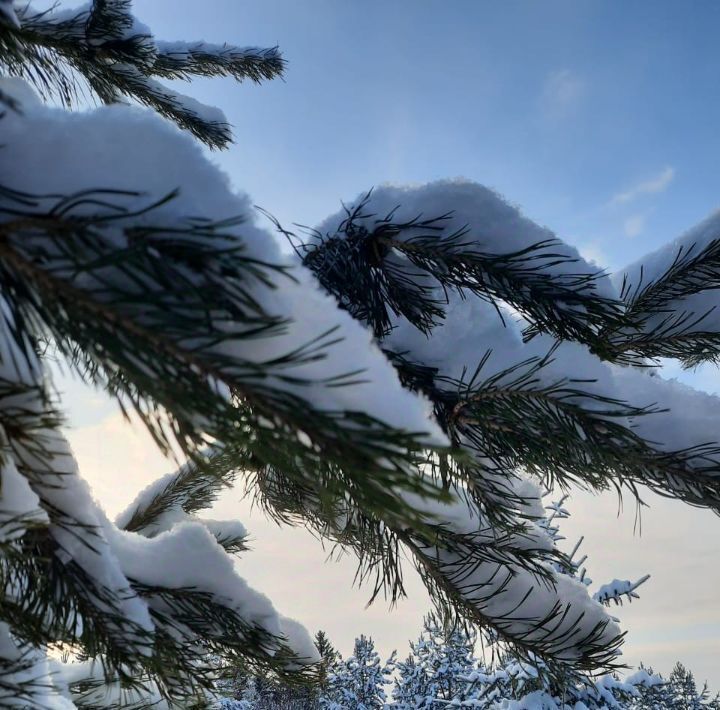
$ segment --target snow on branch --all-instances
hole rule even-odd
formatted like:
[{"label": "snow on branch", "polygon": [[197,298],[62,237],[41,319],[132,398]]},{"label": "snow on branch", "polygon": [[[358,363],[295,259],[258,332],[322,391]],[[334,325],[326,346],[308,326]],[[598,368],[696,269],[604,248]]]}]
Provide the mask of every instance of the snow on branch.
[{"label": "snow on branch", "polygon": [[222,112],[203,105],[158,83],[157,78],[189,80],[196,76],[227,76],[239,81],[247,78],[257,82],[282,76],[284,62],[277,49],[243,48],[199,42],[156,42],[150,29],[137,20],[132,13],[130,0],[94,0],[78,8],[37,11],[29,4],[17,10],[17,15],[2,5],[7,27],[0,37],[0,64],[9,74],[28,79],[43,96],[54,96],[68,106],[76,105],[85,88],[105,103],[115,103],[123,99],[129,99],[151,107],[214,148],[226,147],[232,140],[230,128]]},{"label": "snow on branch", "polygon": [[[485,562],[474,558],[472,534],[478,530],[478,517],[463,501],[450,505],[436,504],[430,512],[449,531],[458,536],[470,535],[467,545],[459,544],[440,547],[416,543],[411,545],[418,558],[421,575],[429,579],[431,588],[440,596],[448,599],[448,609],[455,607],[463,608],[468,617],[478,623],[491,625],[501,637],[519,648],[545,658],[550,662],[570,663],[581,670],[613,666],[623,637],[615,622],[596,601],[591,599],[584,584],[563,574],[556,574],[549,566],[544,575],[520,566]],[[547,552],[552,549],[552,543],[537,528],[535,533],[515,540],[516,546]]]},{"label": "snow on branch", "polygon": [[[431,420],[426,402],[401,387],[391,366],[372,344],[370,335],[321,293],[306,272],[284,259],[267,235],[253,224],[247,198],[230,192],[225,177],[208,163],[194,144],[154,118],[125,107],[110,107],[87,113],[70,114],[29,105],[22,116],[5,116],[0,127],[5,146],[0,185],[14,180],[14,191],[1,194],[4,272],[19,297],[11,303],[23,321],[53,333],[56,345],[94,382],[108,388],[139,415],[159,443],[169,449],[175,440],[202,465],[198,456],[210,435],[239,451],[249,445],[247,422],[255,421],[250,450],[264,461],[292,461],[297,477],[316,476],[319,446],[349,462],[356,451],[357,494],[371,496],[395,510],[391,487],[406,481],[407,452],[425,443],[444,444],[445,438]],[[275,443],[280,429],[295,432],[284,441],[295,449],[291,457]],[[91,354],[98,339],[112,352],[112,363]],[[113,174],[117,187],[112,190],[95,190],[105,174]],[[57,147],[73,159],[74,170],[68,175]],[[148,300],[138,305],[134,290],[142,282]],[[142,183],[143,195],[129,188]],[[152,405],[140,392],[151,394]]]},{"label": "snow on branch", "polygon": [[156,41],[157,56],[154,65],[157,74],[170,79],[177,78],[188,79],[193,75],[216,76],[232,76],[237,80],[248,78],[256,82],[272,79],[282,74],[285,64],[278,48],[238,47],[226,44],[215,44],[204,42],[170,42]]},{"label": "snow on branch", "polygon": [[688,368],[704,362],[720,363],[720,318],[718,314],[720,279],[720,214],[714,213],[682,236],[619,272],[614,278],[627,305],[627,315],[632,327],[627,327],[607,333],[616,348],[623,351],[634,350],[648,358],[677,358]]},{"label": "snow on branch", "polygon": [[442,321],[447,290],[475,295],[494,303],[503,300],[528,317],[527,337],[540,330],[592,344],[601,325],[618,325],[621,308],[606,277],[581,258],[575,249],[560,242],[551,231],[537,226],[487,188],[467,181],[440,181],[416,188],[382,187],[363,195],[308,233],[308,243],[296,245],[307,265],[316,272],[326,288],[337,295],[342,304],[352,304],[354,315],[370,324],[379,338],[386,335],[399,315],[426,333]]},{"label": "snow on branch", "polygon": [[601,586],[593,596],[594,599],[605,605],[609,605],[611,601],[618,605],[622,605],[624,597],[629,602],[640,597],[635,590],[649,579],[651,575],[645,575],[634,582],[627,580],[620,580],[616,579],[609,583]]},{"label": "snow on branch", "polygon": [[129,531],[145,533],[150,530],[161,530],[165,528],[164,519],[175,521],[179,514],[189,515],[203,509],[209,508],[223,489],[231,484],[234,477],[232,466],[236,456],[220,449],[210,454],[206,452],[203,455],[204,465],[193,462],[187,463],[176,470],[158,479],[141,491],[125,510],[118,515],[115,522],[119,528]]},{"label": "snow on branch", "polygon": [[[450,436],[499,470],[522,469],[532,471],[550,483],[578,483],[591,489],[626,488],[634,493],[639,485],[647,485],[660,494],[674,496],[695,504],[716,507],[720,501],[720,451],[716,433],[720,424],[720,398],[665,379],[653,370],[621,366],[602,361],[585,346],[541,334],[523,343],[524,323],[484,301],[447,294],[444,317],[427,337],[405,318],[397,317],[382,343],[407,385],[424,393],[435,405],[435,413]],[[473,468],[480,476],[478,491],[488,490],[488,476]],[[475,475],[466,465],[466,474]]]},{"label": "snow on branch", "polygon": [[231,485],[235,477],[233,466],[237,464],[239,455],[220,449],[204,455],[205,466],[190,462],[158,479],[141,491],[126,509],[117,516],[115,523],[122,530],[138,533],[147,537],[152,537],[172,529],[177,523],[193,521],[201,523],[227,552],[236,553],[246,549],[245,542],[248,534],[246,528],[239,521],[219,521],[199,518],[194,515],[197,511],[209,508],[223,489]]}]

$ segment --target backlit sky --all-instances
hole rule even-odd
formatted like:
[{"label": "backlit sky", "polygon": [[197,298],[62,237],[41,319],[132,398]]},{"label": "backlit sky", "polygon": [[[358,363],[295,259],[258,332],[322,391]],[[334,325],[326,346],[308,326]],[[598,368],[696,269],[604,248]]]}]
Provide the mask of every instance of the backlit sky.
[{"label": "backlit sky", "polygon": [[[431,0],[135,0],[136,13],[163,39],[194,39],[280,47],[289,63],[286,79],[257,87],[223,80],[202,80],[183,90],[201,100],[222,107],[235,128],[236,146],[212,157],[229,173],[234,184],[286,223],[314,224],[358,193],[382,182],[422,182],[436,178],[463,176],[491,186],[599,264],[614,271],[693,225],[720,203],[720,89],[718,84],[720,4],[712,2],[529,1]],[[651,574],[640,601],[617,611],[628,631],[626,661],[649,663],[666,674],[679,659],[720,690],[720,522],[714,515],[648,496],[653,508],[643,513],[642,538],[635,531],[634,507],[629,499],[619,517],[615,498],[582,494],[569,503],[575,518],[564,527],[570,540],[584,533],[590,573],[598,582]],[[390,613],[381,602],[364,611],[368,590],[352,591],[353,562],[323,565],[326,552],[306,534],[276,529],[232,495],[223,500],[216,515],[239,515],[255,536],[254,548],[238,565],[249,581],[268,593],[282,611],[306,623],[312,631],[323,627],[343,653],[349,653],[355,634],[372,634],[383,653],[407,653],[407,640],[416,637],[428,599],[411,579],[411,598]],[[113,514],[166,466],[144,436],[127,428],[102,399],[68,384],[73,446],[97,495]],[[710,391],[720,390],[715,370],[703,370],[692,381]]]}]

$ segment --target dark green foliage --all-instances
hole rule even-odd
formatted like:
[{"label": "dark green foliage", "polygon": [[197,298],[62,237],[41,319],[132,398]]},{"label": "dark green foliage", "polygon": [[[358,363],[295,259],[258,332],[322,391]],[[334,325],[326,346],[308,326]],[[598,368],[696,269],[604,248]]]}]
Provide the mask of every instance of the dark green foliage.
[{"label": "dark green foliage", "polygon": [[707,362],[718,364],[720,360],[720,340],[717,332],[702,329],[702,323],[715,308],[710,307],[700,312],[677,310],[671,303],[702,292],[720,288],[720,237],[716,237],[701,249],[693,244],[688,247],[680,247],[672,263],[663,274],[649,282],[644,282],[642,268],[637,283],[633,284],[625,278],[622,285],[622,296],[627,304],[625,328],[611,329],[606,336],[610,341],[612,349],[621,357],[621,353],[634,352],[639,358],[676,358],[689,368]]},{"label": "dark green foliage", "polygon": [[328,672],[330,667],[335,663],[339,656],[339,654],[330,641],[324,631],[319,630],[315,637],[315,645],[321,658],[318,668],[318,686],[321,691],[325,690],[327,686]]},{"label": "dark green foliage", "polygon": [[[394,213],[378,216],[372,213],[372,195],[370,191],[353,209],[346,209],[347,217],[339,225],[335,234],[310,233],[311,241],[296,247],[304,262],[356,317],[370,324],[378,339],[387,334],[391,326],[389,313],[400,314],[426,334],[444,317],[443,301],[435,286],[466,292],[484,299],[505,301],[526,315],[533,324],[528,336],[537,331],[550,332],[562,339],[575,339],[589,344],[594,343],[599,324],[620,324],[621,304],[598,295],[594,275],[551,276],[549,270],[555,265],[572,263],[572,257],[553,251],[560,243],[549,239],[522,250],[500,254],[485,252],[478,248],[479,235],[470,224],[449,234],[445,224],[450,214],[400,221],[394,220]],[[372,220],[372,230],[361,222]]]},{"label": "dark green foliage", "polygon": [[239,81],[246,79],[258,82],[282,76],[284,61],[277,49],[239,48],[231,46],[213,47],[201,42],[186,45],[154,43],[146,27],[137,24],[131,12],[131,0],[95,0],[87,7],[65,12],[60,19],[52,12],[36,12],[29,6],[17,9],[21,26],[0,25],[0,66],[10,74],[28,79],[46,97],[56,98],[69,107],[79,104],[87,89],[103,103],[113,103],[126,98],[146,105],[178,124],[212,147],[223,148],[232,140],[230,128],[223,118],[207,118],[181,96],[156,81],[161,78],[187,80],[200,76],[229,76]]}]

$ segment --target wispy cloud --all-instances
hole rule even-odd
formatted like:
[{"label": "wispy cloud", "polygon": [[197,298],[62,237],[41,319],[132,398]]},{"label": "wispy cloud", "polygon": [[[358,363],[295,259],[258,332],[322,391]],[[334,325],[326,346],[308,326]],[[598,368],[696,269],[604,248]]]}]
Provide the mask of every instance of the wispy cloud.
[{"label": "wispy cloud", "polygon": [[645,215],[638,214],[628,217],[623,224],[623,229],[626,236],[630,238],[636,237],[644,231],[646,219]]},{"label": "wispy cloud", "polygon": [[674,168],[670,166],[666,166],[657,174],[649,179],[639,183],[627,190],[617,194],[611,199],[611,204],[621,204],[631,202],[644,195],[660,193],[664,191],[668,187],[675,177],[675,172]]},{"label": "wispy cloud", "polygon": [[541,107],[546,117],[553,119],[561,118],[574,108],[586,92],[586,82],[569,68],[550,73],[546,78],[541,95]]}]

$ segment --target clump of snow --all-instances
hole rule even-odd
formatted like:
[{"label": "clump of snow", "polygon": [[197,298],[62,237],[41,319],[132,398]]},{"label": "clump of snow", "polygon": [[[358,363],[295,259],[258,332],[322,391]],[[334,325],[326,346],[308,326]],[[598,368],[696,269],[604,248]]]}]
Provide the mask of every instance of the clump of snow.
[{"label": "clump of snow", "polygon": [[[716,245],[720,239],[720,211],[716,211],[681,236],[615,274],[613,279],[619,289],[625,278],[632,287],[631,294],[635,288],[648,286],[665,274],[674,264],[678,258],[682,261],[696,257],[706,248]],[[685,314],[689,317],[682,323],[678,323],[675,330],[686,332],[718,332],[720,328],[720,297],[718,293],[719,284],[702,273],[697,280],[697,291],[681,297],[673,298],[663,305],[662,310],[649,319],[644,325],[644,330],[649,331],[665,322],[670,314]]]},{"label": "clump of snow", "polygon": [[[105,529],[113,551],[125,575],[135,583],[172,589],[190,589],[211,594],[216,602],[230,609],[251,626],[263,629],[281,642],[287,643],[299,659],[316,658],[310,651],[313,645],[308,632],[296,622],[281,617],[266,596],[252,589],[236,571],[233,561],[204,524],[188,520],[150,538],[120,530],[106,521]],[[215,629],[213,633],[221,634],[223,629]],[[273,648],[267,648],[268,653],[274,653]]]},{"label": "clump of snow", "polygon": [[[560,242],[552,231],[537,224],[523,215],[518,208],[508,203],[494,191],[480,184],[464,179],[434,181],[420,186],[383,185],[375,189],[365,210],[368,216],[357,221],[371,230],[375,220],[392,214],[393,223],[404,223],[418,217],[426,219],[448,215],[448,219],[442,222],[444,229],[439,239],[467,227],[469,231],[462,241],[468,244],[467,248],[490,254],[506,254],[522,250],[537,243],[551,240],[555,242],[545,255],[540,254],[538,263],[546,273],[559,278],[584,274],[588,275],[597,274],[597,267],[585,260],[574,247]],[[335,234],[338,225],[348,216],[344,210],[327,218],[316,229],[321,233]],[[606,276],[598,278],[596,294],[614,298],[615,290]],[[419,227],[399,233],[397,239],[408,240],[428,232]],[[366,197],[362,195],[347,205],[349,212]]]},{"label": "clump of snow", "polygon": [[[78,707],[151,707],[158,710],[172,710],[170,705],[160,692],[155,681],[145,678],[142,690],[127,689],[119,678],[114,679],[108,679],[105,674],[105,670],[99,660],[91,660],[61,664],[58,668],[59,675],[69,687],[75,685],[81,689],[77,694],[81,703]],[[71,703],[68,707],[75,708],[75,704]],[[68,697],[72,697],[72,692],[68,691]]]},{"label": "clump of snow", "polygon": [[289,646],[294,652],[300,661],[300,664],[290,664],[290,668],[299,668],[301,664],[306,664],[319,662],[321,658],[313,640],[303,625],[297,621],[288,617],[280,616],[280,627],[282,636],[286,639]]},{"label": "clump of snow", "polygon": [[665,684],[662,677],[657,674],[650,674],[647,670],[643,668],[629,675],[625,680],[626,684],[633,686],[640,686],[651,687]]},{"label": "clump of snow", "polygon": [[13,460],[4,451],[3,456],[4,462],[0,467],[0,544],[19,539],[26,531],[29,525],[48,524],[47,514],[40,506],[40,498],[32,489],[27,479],[19,473]]},{"label": "clump of snow", "polygon": [[69,699],[64,681],[56,666],[43,651],[27,646],[23,646],[14,638],[8,625],[0,621],[0,665],[2,669],[2,681],[0,685],[0,706],[7,708],[47,708],[47,710],[74,710],[75,706]]},{"label": "clump of snow", "polygon": [[[73,40],[80,46],[86,43],[92,46],[107,43],[113,40],[122,40],[133,39],[142,45],[145,53],[137,53],[136,60],[145,54],[146,61],[151,62],[156,52],[156,48],[150,28],[130,12],[118,13],[122,8],[115,5],[113,23],[105,25],[107,30],[113,29],[113,32],[106,32],[100,38],[87,33],[87,24],[94,11],[99,10],[95,2],[90,1],[69,7],[63,7],[59,3],[40,13],[42,18],[42,25],[38,30],[49,34],[54,26],[62,26],[65,37],[69,36],[74,29]],[[31,19],[38,14],[28,2],[20,11],[21,20]]]},{"label": "clump of snow", "polygon": [[645,285],[652,283],[665,273],[673,264],[680,253],[684,255],[696,255],[704,249],[720,238],[720,210],[714,212],[699,223],[675,239],[627,266],[611,277],[619,289],[624,277],[628,278],[629,282],[634,285],[640,284]]},{"label": "clump of snow", "polygon": [[[187,464],[174,471],[170,472],[154,480],[138,493],[132,502],[121,512],[115,517],[115,523],[120,529],[125,529],[133,516],[138,511],[144,511],[170,486],[181,476],[183,475],[192,464]],[[169,525],[163,525],[156,523],[158,530],[162,531],[168,529],[175,520],[171,520]],[[182,517],[182,510],[178,512],[174,510],[172,514],[178,514]]]},{"label": "clump of snow", "polygon": [[622,604],[624,597],[630,602],[640,596],[634,591],[650,577],[646,575],[634,583],[629,580],[621,580],[615,579],[611,582],[601,586],[593,596],[593,598],[601,603],[606,604],[613,600],[616,604]]},{"label": "clump of snow", "polygon": [[203,123],[227,126],[228,122],[225,113],[220,109],[203,103],[189,96],[170,89],[159,82],[145,77],[136,72],[134,66],[122,66],[123,71],[135,75],[138,80],[142,80],[147,89],[165,101],[173,105],[180,111],[193,115]]},{"label": "clump of snow", "polygon": [[[88,484],[80,477],[75,460],[65,439],[58,431],[37,432],[35,437],[45,445],[49,459],[38,460],[34,454],[21,446],[16,446],[18,459],[30,470],[44,472],[32,478],[32,486],[45,505],[56,511],[55,516],[61,515],[67,524],[53,523],[49,530],[60,547],[58,555],[66,564],[71,561],[82,569],[97,588],[109,594],[116,608],[105,608],[105,601],[94,599],[100,610],[117,613],[128,623],[125,627],[116,629],[124,645],[137,648],[138,652],[149,653],[142,632],[152,632],[154,627],[145,601],[131,591],[129,583],[103,531],[104,515],[92,497]],[[93,590],[87,590],[88,595],[94,597]]]}]

